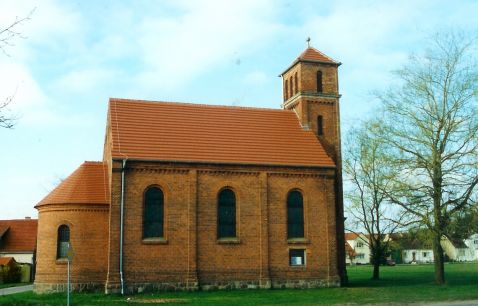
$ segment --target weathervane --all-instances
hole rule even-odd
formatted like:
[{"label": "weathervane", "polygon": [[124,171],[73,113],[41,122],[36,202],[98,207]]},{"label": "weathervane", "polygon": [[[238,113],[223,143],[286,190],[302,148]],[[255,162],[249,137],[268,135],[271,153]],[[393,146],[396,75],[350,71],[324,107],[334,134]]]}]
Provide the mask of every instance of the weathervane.
[{"label": "weathervane", "polygon": [[309,48],[310,48],[310,39],[311,41],[310,37],[307,37],[306,41]]}]

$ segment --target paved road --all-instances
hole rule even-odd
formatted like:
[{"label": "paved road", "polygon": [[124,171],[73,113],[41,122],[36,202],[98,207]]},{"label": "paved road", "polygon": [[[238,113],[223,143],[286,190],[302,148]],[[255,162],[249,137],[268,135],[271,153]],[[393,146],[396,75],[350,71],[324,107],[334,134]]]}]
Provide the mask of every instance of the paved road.
[{"label": "paved road", "polygon": [[32,291],[33,289],[33,285],[25,285],[27,286],[22,286],[12,287],[8,288],[0,289],[0,296],[3,295],[5,295],[17,293],[28,291]]},{"label": "paved road", "polygon": [[428,306],[446,306],[450,305],[463,306],[477,306],[478,304],[478,300],[470,300],[466,301],[459,301],[441,302],[425,303],[421,305]]}]

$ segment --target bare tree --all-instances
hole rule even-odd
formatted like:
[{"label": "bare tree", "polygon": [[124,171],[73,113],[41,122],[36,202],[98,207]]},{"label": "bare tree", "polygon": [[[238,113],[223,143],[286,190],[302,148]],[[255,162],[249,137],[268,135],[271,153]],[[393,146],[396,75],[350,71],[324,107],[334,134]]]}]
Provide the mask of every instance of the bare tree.
[{"label": "bare tree", "polygon": [[[0,29],[0,50],[4,55],[9,56],[9,54],[7,51],[7,47],[12,47],[16,38],[25,38],[21,33],[19,27],[25,22],[30,19],[35,10],[34,7],[24,18],[20,18],[16,17],[13,22],[6,26]],[[13,128],[16,120],[14,116],[6,114],[8,110],[9,105],[12,103],[14,95],[11,95],[4,99],[4,101],[0,102],[0,127],[5,128]]]},{"label": "bare tree", "polygon": [[[357,129],[352,130],[347,134],[344,156],[344,170],[346,182],[348,187],[346,191],[348,221],[349,229],[354,232],[365,230],[368,239],[368,243],[371,253],[371,261],[373,265],[373,272],[372,279],[379,280],[380,264],[384,262],[389,249],[390,237],[404,221],[406,214],[396,214],[397,210],[390,207],[385,191],[389,189],[393,181],[394,171],[388,159],[387,144],[373,132],[378,127],[372,122],[365,122]],[[398,217],[392,218],[393,214]]]},{"label": "bare tree", "polygon": [[380,136],[390,146],[389,159],[397,171],[392,187],[385,191],[390,199],[424,225],[432,234],[435,270],[435,282],[440,285],[445,283],[444,258],[440,240],[453,217],[471,205],[476,197],[478,180],[478,109],[477,105],[478,89],[478,71],[473,50],[473,40],[467,40],[463,34],[448,33],[434,36],[428,48],[422,55],[410,57],[409,63],[396,72],[397,84],[378,96],[384,104],[384,114]]},{"label": "bare tree", "polygon": [[30,20],[36,8],[33,8],[24,18],[15,17],[14,21],[8,25],[4,27],[0,28],[0,49],[5,55],[10,56],[5,48],[14,46],[14,42],[16,38],[25,38],[19,29],[19,27],[27,21]]}]

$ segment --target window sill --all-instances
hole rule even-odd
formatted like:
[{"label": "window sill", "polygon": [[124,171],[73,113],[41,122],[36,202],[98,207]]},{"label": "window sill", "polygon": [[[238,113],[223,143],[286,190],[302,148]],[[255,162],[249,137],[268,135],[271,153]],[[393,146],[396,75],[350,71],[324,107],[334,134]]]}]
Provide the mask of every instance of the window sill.
[{"label": "window sill", "polygon": [[145,244],[150,245],[167,244],[168,244],[168,240],[166,238],[162,237],[157,237],[159,238],[146,238],[142,239],[142,243]]},{"label": "window sill", "polygon": [[221,238],[217,240],[217,243],[220,244],[238,244],[242,243],[239,241],[241,240],[236,237],[229,237],[225,238]]},{"label": "window sill", "polygon": [[61,259],[56,259],[56,264],[66,264],[68,263],[68,259],[66,258],[59,258]]},{"label": "window sill", "polygon": [[306,266],[307,265],[290,265],[289,267],[293,269],[304,269],[305,271]]},{"label": "window sill", "polygon": [[291,239],[287,239],[287,243],[290,244],[308,244],[311,242],[308,239],[304,238],[289,238]]}]

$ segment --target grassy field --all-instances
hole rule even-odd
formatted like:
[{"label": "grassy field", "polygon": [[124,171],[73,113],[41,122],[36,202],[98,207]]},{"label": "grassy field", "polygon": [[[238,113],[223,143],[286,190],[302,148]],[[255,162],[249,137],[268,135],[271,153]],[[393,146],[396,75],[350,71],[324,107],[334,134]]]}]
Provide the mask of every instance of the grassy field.
[{"label": "grassy field", "polygon": [[[327,305],[354,303],[358,304],[371,303],[434,301],[465,300],[473,299],[478,300],[478,263],[469,264],[446,264],[447,285],[441,286],[433,285],[433,265],[403,265],[382,268],[382,278],[379,282],[370,280],[372,270],[370,266],[348,267],[350,282],[349,287],[343,288],[296,290],[247,290],[183,293],[165,293],[143,294],[126,297],[98,294],[72,294],[72,305],[131,305],[164,304],[209,305]],[[66,301],[66,294],[37,295],[30,292],[6,296],[0,296],[0,305],[64,305]]]}]

